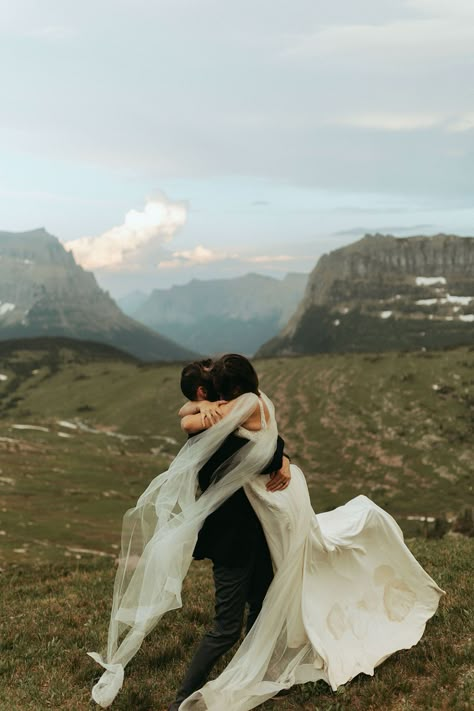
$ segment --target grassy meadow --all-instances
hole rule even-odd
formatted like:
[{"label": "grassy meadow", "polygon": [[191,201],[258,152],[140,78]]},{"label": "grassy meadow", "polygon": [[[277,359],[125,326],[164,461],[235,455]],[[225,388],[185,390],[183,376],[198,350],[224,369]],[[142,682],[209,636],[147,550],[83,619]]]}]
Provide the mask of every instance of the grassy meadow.
[{"label": "grassy meadow", "polygon": [[[152,478],[164,470],[184,440],[176,414],[183,400],[179,390],[180,365],[143,365],[111,351],[51,343],[29,347],[0,349],[0,422],[0,711],[63,709],[75,711],[91,708],[90,689],[99,669],[84,652],[102,649],[105,644],[121,518]],[[276,404],[280,429],[293,460],[305,470],[315,510],[327,510],[362,492],[395,516],[409,537],[409,546],[447,594],[419,646],[393,656],[378,669],[374,678],[360,677],[334,695],[322,684],[304,686],[278,702],[270,702],[261,708],[330,710],[469,709],[474,687],[472,665],[472,539],[449,533],[442,540],[426,539],[434,527],[423,518],[454,519],[465,507],[473,505],[474,454],[474,350],[458,349],[449,351],[363,355],[335,355],[255,361],[262,387]],[[147,640],[128,668],[125,685],[113,708],[130,711],[165,710],[193,648],[212,617],[212,587],[207,563],[194,563],[186,584],[184,611],[171,614]]]}]

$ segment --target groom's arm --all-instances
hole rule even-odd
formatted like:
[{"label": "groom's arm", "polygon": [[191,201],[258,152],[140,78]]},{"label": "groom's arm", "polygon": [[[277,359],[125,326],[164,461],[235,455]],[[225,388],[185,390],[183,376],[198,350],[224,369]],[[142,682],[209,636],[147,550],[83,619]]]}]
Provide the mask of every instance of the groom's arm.
[{"label": "groom's arm", "polygon": [[180,409],[178,412],[178,417],[182,418],[188,415],[192,415],[197,414],[199,411],[200,413],[199,404],[197,401],[187,401]]},{"label": "groom's arm", "polygon": [[283,457],[283,463],[281,469],[272,473],[269,480],[266,485],[266,489],[271,492],[280,491],[285,489],[291,483],[291,477],[290,460],[285,454]]},{"label": "groom's arm", "polygon": [[291,479],[290,460],[284,453],[285,442],[278,434],[276,449],[272,460],[266,469],[261,473],[264,474],[270,475],[270,479],[266,485],[266,489],[273,492],[285,489],[290,483]]},{"label": "groom's arm", "polygon": [[[199,481],[202,492],[208,487],[211,480],[212,480],[217,469],[243,446],[248,443],[247,439],[237,436],[232,432],[224,441],[216,451],[203,466],[199,473]],[[275,476],[284,465],[283,458],[284,442],[282,438],[278,437],[275,451],[271,463],[260,473],[265,475]]]},{"label": "groom's arm", "polygon": [[285,444],[284,440],[278,435],[277,440],[276,448],[272,459],[268,466],[260,473],[267,475],[271,474],[281,469],[283,462],[283,456]]}]

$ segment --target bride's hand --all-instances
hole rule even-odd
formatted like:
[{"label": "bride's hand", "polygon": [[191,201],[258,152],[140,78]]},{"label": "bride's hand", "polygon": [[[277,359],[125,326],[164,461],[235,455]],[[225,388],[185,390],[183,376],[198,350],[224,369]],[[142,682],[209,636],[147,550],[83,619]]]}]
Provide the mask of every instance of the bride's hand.
[{"label": "bride's hand", "polygon": [[222,417],[222,413],[220,407],[228,401],[223,400],[213,401],[200,401],[199,407],[203,429],[209,426],[217,423]]},{"label": "bride's hand", "polygon": [[277,491],[281,491],[287,488],[290,483],[291,479],[290,460],[284,455],[282,466],[280,470],[274,472],[270,475],[270,479],[266,485],[266,490],[273,492]]}]

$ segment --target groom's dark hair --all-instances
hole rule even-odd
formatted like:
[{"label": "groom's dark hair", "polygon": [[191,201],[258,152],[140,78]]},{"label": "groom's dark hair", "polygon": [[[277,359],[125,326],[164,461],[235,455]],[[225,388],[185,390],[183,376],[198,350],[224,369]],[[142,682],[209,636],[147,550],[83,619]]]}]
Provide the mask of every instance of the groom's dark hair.
[{"label": "groom's dark hair", "polygon": [[217,400],[217,394],[214,388],[211,372],[213,365],[212,359],[203,359],[205,360],[195,361],[185,366],[182,371],[180,384],[183,395],[188,399],[192,401],[196,400],[198,387],[202,387],[206,391],[207,399],[213,401]]},{"label": "groom's dark hair", "polygon": [[251,392],[259,395],[259,383],[257,373],[248,359],[241,355],[237,354],[226,354],[219,359],[214,365],[212,369],[212,376],[215,389],[219,397],[225,400],[230,400],[242,394]]}]

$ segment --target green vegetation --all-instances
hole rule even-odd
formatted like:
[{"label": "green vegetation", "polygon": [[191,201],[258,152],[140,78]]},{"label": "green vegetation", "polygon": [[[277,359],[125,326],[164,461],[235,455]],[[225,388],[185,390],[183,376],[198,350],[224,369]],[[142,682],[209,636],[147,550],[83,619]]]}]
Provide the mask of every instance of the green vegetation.
[{"label": "green vegetation", "polygon": [[[88,697],[99,668],[84,653],[102,648],[106,638],[116,555],[122,516],[153,477],[164,470],[184,440],[175,415],[182,401],[178,380],[180,365],[143,365],[110,349],[89,344],[46,340],[6,346],[0,349],[0,426],[0,711],[84,710],[92,707]],[[287,699],[266,704],[266,709],[330,711],[468,710],[474,679],[469,669],[472,610],[471,581],[474,414],[474,351],[465,348],[449,351],[363,355],[329,355],[256,361],[263,389],[275,402],[281,431],[293,460],[306,472],[315,510],[329,509],[363,492],[394,515],[409,535],[444,535],[443,540],[409,539],[413,552],[447,594],[421,643],[411,650],[394,655],[378,669],[374,678],[360,677],[334,695],[323,683],[295,689]],[[113,708],[125,711],[165,710],[193,648],[212,615],[212,591],[207,563],[194,564],[186,583],[184,612],[171,614],[147,640],[128,670],[125,687]],[[428,516],[438,519],[430,523],[416,519]],[[38,427],[43,429],[19,429],[17,425]],[[445,534],[450,527],[459,532]]]},{"label": "green vegetation", "polygon": [[[291,335],[284,333],[275,337],[260,348],[258,355],[271,356],[287,353],[297,354],[314,353],[363,353],[393,351],[452,348],[464,344],[471,347],[474,343],[474,329],[471,323],[455,320],[437,320],[432,317],[436,312],[436,306],[424,310],[413,308],[416,317],[405,318],[411,311],[410,304],[405,305],[397,301],[397,309],[401,312],[396,317],[384,319],[380,318],[379,313],[392,305],[389,301],[385,306],[378,301],[374,304],[363,303],[363,308],[357,303],[352,303],[352,309],[346,314],[342,314],[335,308],[324,305],[307,305]],[[371,314],[372,310],[377,310],[377,315]]]},{"label": "green vegetation", "polygon": [[[103,346],[96,353],[91,345],[42,340],[33,348],[0,349],[0,372],[8,378],[0,383],[0,499],[1,561],[15,561],[19,558],[55,561],[70,552],[64,546],[95,549],[111,556],[118,538],[123,512],[132,505],[149,480],[165,469],[184,440],[176,414],[182,400],[179,388],[180,365],[144,365]],[[474,352],[464,348],[453,351],[368,355],[329,355],[257,361],[263,388],[276,403],[280,429],[294,462],[301,465],[307,477],[315,510],[328,510],[363,492],[395,516],[409,536],[432,533],[435,524],[417,519],[425,517],[454,519],[473,506],[474,440]],[[28,424],[48,430],[17,429]]]},{"label": "green vegetation", "polygon": [[459,349],[454,351],[357,355],[338,354],[302,357],[293,360],[275,359],[258,362],[263,388],[270,393],[276,405],[280,428],[296,461],[301,464],[309,482],[314,508],[320,510],[331,508],[360,493],[365,493],[399,519],[406,532],[412,534],[424,533],[424,524],[406,517],[455,517],[464,505],[473,505],[474,445],[474,350]]},{"label": "green vegetation", "polygon": [[[100,668],[86,655],[86,651],[102,649],[106,639],[114,572],[113,561],[99,559],[51,565],[16,565],[0,578],[1,619],[0,624],[0,711],[85,711],[96,707],[90,700],[90,689],[100,674]],[[472,642],[472,597],[471,582],[472,544],[468,538],[427,542],[419,538],[409,543],[418,560],[447,592],[435,617],[428,623],[425,635],[415,648],[395,654],[377,669],[373,678],[361,675],[335,693],[322,683],[295,687],[289,696],[277,702],[268,702],[261,707],[263,711],[364,711],[468,711],[474,690]],[[212,615],[212,587],[209,565],[195,562],[185,583],[183,610],[168,614],[146,640],[128,667],[124,686],[112,708],[116,711],[165,711],[173,696],[194,647],[210,622]]]}]

